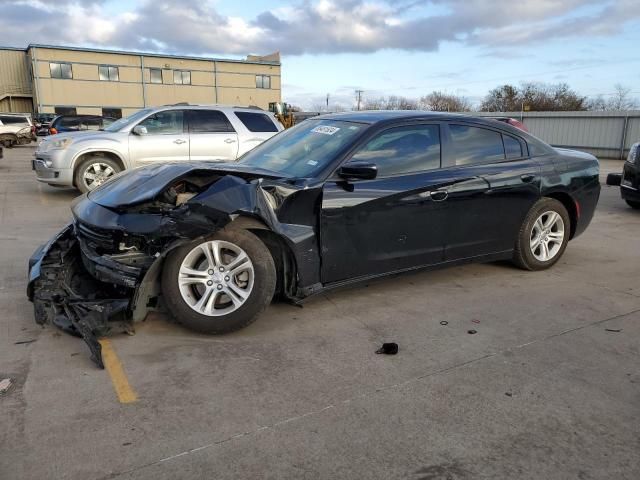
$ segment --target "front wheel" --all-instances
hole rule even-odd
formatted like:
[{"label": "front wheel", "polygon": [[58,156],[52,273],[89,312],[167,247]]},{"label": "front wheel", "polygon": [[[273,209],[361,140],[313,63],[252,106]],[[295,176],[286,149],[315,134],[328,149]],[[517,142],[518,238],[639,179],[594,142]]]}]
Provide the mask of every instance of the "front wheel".
[{"label": "front wheel", "polygon": [[178,248],[166,258],[162,276],[162,290],[165,303],[178,322],[195,331],[211,334],[222,334],[240,329],[253,322],[272,300],[276,283],[276,272],[273,259],[268,249],[257,236],[246,230],[222,230],[211,237]]},{"label": "front wheel", "polygon": [[561,202],[550,198],[543,198],[534,205],[525,218],[518,235],[514,252],[513,260],[516,265],[527,270],[542,270],[550,267],[558,261],[566,248],[571,232],[570,220],[567,210]]},{"label": "front wheel", "polygon": [[121,171],[120,166],[113,160],[105,156],[93,156],[83,160],[76,169],[74,176],[75,187],[83,193],[90,191],[99,186],[112,176]]},{"label": "front wheel", "polygon": [[640,201],[625,200],[628,205],[634,209],[640,209]]}]

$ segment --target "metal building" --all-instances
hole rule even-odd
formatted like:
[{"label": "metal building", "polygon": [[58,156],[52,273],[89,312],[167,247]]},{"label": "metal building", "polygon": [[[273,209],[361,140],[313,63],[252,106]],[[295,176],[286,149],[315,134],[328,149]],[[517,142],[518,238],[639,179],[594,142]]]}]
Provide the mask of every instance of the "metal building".
[{"label": "metal building", "polygon": [[278,53],[266,56],[250,56],[243,60],[221,59],[93,49],[31,44],[26,49],[0,48],[0,111],[72,114],[95,114],[115,117],[126,116],[143,107],[187,102],[197,104],[228,104],[268,108],[269,102],[281,102],[281,65]]}]

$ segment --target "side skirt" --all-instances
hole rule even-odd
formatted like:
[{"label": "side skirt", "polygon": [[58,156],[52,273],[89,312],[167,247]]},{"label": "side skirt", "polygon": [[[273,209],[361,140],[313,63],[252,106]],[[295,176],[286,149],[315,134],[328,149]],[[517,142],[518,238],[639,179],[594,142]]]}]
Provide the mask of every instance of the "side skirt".
[{"label": "side skirt", "polygon": [[306,299],[325,292],[341,288],[360,285],[374,280],[401,275],[408,272],[421,271],[432,271],[454,266],[476,263],[484,263],[502,260],[510,260],[513,255],[513,249],[505,251],[484,255],[470,257],[443,262],[436,264],[417,266],[399,270],[384,273],[358,277],[351,279],[338,281],[325,284],[318,283],[298,290],[298,297],[292,300],[297,304],[303,303]]}]

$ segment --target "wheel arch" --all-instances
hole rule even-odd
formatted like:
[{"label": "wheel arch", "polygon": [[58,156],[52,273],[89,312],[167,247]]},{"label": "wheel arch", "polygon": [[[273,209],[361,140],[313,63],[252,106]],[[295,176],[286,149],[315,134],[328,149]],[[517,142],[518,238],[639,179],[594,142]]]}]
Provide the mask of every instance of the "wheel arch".
[{"label": "wheel arch", "polygon": [[560,202],[564,206],[568,213],[570,218],[570,225],[571,231],[569,239],[573,238],[577,227],[578,217],[579,214],[575,199],[568,193],[563,191],[557,191],[555,192],[549,192],[544,195],[544,197],[554,199]]},{"label": "wheel arch", "polygon": [[112,150],[106,149],[95,149],[81,152],[75,156],[72,162],[72,168],[74,172],[78,165],[87,158],[93,156],[105,156],[115,161],[123,170],[127,168],[124,160],[120,154]]},{"label": "wheel arch", "polygon": [[284,238],[281,235],[274,231],[260,219],[253,217],[241,215],[225,226],[225,229],[243,229],[249,231],[258,237],[265,245],[268,249],[274,261],[276,268],[276,276],[277,280],[276,289],[276,294],[280,294],[286,297],[294,297],[296,289],[297,266],[294,254]]}]

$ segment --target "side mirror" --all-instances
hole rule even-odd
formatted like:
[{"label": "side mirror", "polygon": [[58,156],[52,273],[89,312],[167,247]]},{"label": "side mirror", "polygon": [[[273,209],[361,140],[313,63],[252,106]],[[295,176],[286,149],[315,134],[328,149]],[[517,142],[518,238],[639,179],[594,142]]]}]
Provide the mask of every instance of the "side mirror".
[{"label": "side mirror", "polygon": [[337,174],[344,179],[361,179],[366,180],[371,179],[375,179],[377,175],[377,167],[374,163],[363,161],[352,161],[346,163],[339,168]]},{"label": "side mirror", "polygon": [[133,134],[142,136],[143,135],[147,135],[148,133],[147,128],[144,126],[140,125],[136,125],[133,129],[132,132]]}]

